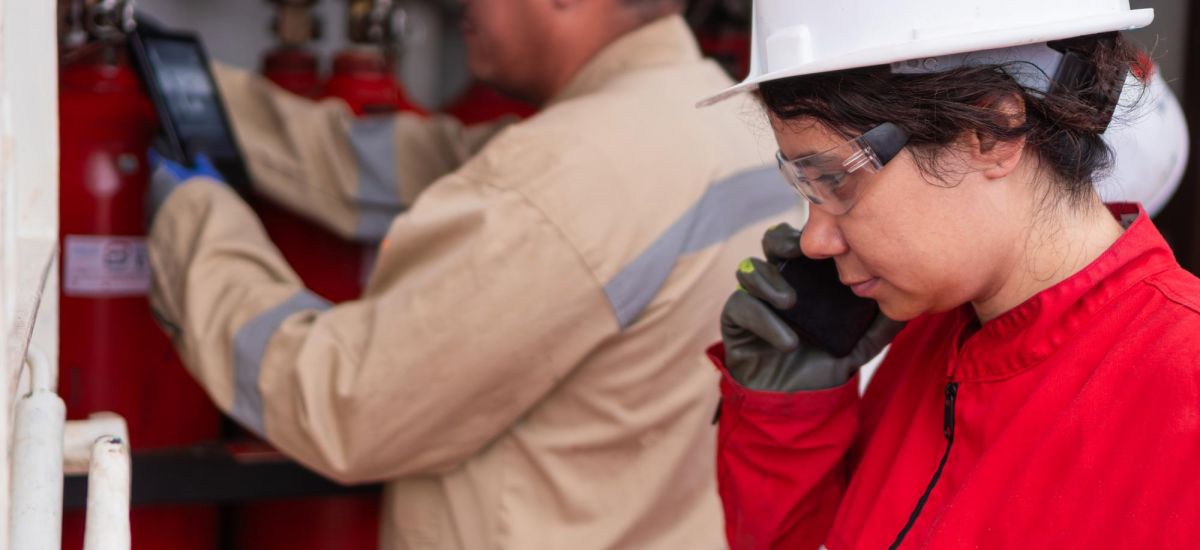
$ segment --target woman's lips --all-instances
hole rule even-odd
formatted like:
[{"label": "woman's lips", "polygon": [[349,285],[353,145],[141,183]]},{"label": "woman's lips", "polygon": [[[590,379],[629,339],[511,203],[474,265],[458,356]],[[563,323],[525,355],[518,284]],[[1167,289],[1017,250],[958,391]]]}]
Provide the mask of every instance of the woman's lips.
[{"label": "woman's lips", "polygon": [[869,297],[869,294],[878,286],[880,279],[876,277],[854,283],[846,283],[855,295],[862,297]]}]

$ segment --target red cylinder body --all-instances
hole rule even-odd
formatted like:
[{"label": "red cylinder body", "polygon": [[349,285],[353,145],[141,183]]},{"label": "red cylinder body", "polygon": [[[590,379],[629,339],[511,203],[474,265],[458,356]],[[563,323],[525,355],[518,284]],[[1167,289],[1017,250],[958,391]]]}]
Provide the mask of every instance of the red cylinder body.
[{"label": "red cylinder body", "polygon": [[[177,359],[170,342],[152,318],[146,296],[149,280],[145,243],[143,202],[148,182],[145,156],[157,127],[154,109],[140,87],[140,82],[123,57],[123,48],[96,49],[60,68],[60,226],[61,236],[60,369],[59,388],[70,419],[82,419],[97,411],[114,411],[126,419],[134,449],[187,445],[217,437],[220,415]],[[184,507],[173,509],[140,509],[133,511],[133,541],[136,549],[215,549],[217,534],[217,510],[212,507]],[[64,548],[82,547],[82,513],[70,513],[65,517]],[[176,525],[179,530],[161,530],[162,525]]]},{"label": "red cylinder body", "polygon": [[488,122],[509,115],[524,118],[530,116],[536,112],[536,108],[526,103],[504,96],[494,89],[477,81],[471,83],[463,93],[443,110],[446,114],[453,116],[466,125]]},{"label": "red cylinder body", "polygon": [[402,111],[425,114],[424,110],[410,101],[394,74],[391,65],[381,50],[367,46],[340,51],[335,58],[331,77],[325,84],[323,96],[340,98],[346,102],[357,115]]},{"label": "red cylinder body", "polygon": [[378,539],[380,504],[378,495],[350,495],[346,496],[297,499],[243,506],[234,524],[236,543],[233,550],[374,550],[378,548]]},{"label": "red cylinder body", "polygon": [[263,60],[262,74],[270,80],[282,88],[296,94],[313,99],[318,98],[321,94],[321,85],[317,58],[313,52],[306,48],[298,46],[279,46],[266,54]]},{"label": "red cylinder body", "polygon": [[697,32],[697,39],[702,52],[705,56],[713,58],[719,62],[733,78],[740,81],[749,74],[750,60],[752,39],[746,30],[738,28],[717,28],[719,29],[704,30]]},{"label": "red cylinder body", "polygon": [[[364,279],[364,253],[362,245],[342,238],[264,197],[257,197],[254,206],[271,239],[308,288],[333,302],[348,301],[361,295]],[[322,93],[317,57],[307,48],[281,46],[267,53],[263,62],[263,75],[282,88],[297,95],[317,99]]]},{"label": "red cylinder body", "polygon": [[289,264],[297,273],[307,288],[335,303],[356,299],[362,292],[369,267],[365,256],[366,250],[362,244],[344,239],[260,195],[254,201],[254,207],[268,234]]}]

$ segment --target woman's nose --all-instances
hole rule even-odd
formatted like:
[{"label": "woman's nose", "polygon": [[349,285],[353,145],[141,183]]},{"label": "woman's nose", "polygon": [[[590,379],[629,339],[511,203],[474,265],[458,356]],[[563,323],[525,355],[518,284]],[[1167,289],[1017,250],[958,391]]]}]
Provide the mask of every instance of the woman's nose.
[{"label": "woman's nose", "polygon": [[836,217],[815,206],[810,208],[809,217],[801,236],[801,249],[805,256],[814,259],[825,259],[841,255],[847,252],[848,248],[836,222]]}]

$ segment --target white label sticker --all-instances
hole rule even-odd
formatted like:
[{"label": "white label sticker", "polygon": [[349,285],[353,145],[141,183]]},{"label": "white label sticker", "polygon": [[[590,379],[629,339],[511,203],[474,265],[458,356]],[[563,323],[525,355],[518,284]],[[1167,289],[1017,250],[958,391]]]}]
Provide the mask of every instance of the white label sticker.
[{"label": "white label sticker", "polygon": [[142,296],[148,292],[151,274],[148,261],[146,239],[138,237],[67,235],[65,240],[64,291],[68,296]]}]

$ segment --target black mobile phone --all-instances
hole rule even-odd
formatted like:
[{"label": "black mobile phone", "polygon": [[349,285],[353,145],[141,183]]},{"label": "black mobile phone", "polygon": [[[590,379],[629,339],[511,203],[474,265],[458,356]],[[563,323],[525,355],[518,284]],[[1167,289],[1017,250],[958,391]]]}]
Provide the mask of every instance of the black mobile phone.
[{"label": "black mobile phone", "polygon": [[249,178],[214,78],[210,69],[209,59],[199,38],[195,34],[171,31],[140,22],[129,37],[131,57],[157,112],[161,128],[161,142],[167,150],[160,152],[178,162],[191,166],[199,153],[206,154],[229,184],[243,193],[248,189]]},{"label": "black mobile phone", "polygon": [[829,352],[836,357],[844,357],[850,354],[880,313],[876,301],[856,296],[850,289],[839,281],[836,267],[833,259],[815,260],[803,257],[787,260],[778,266],[782,275],[797,293],[796,305],[787,311],[778,311],[799,336]]}]

